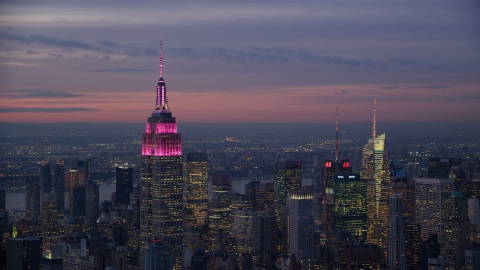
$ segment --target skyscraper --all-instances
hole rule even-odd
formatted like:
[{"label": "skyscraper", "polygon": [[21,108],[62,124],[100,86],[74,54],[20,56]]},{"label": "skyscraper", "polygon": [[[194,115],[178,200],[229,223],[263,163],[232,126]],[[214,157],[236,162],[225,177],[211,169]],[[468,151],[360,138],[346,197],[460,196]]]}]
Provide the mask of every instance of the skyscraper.
[{"label": "skyscraper", "polygon": [[389,215],[390,213],[390,223],[388,244],[389,248],[389,269],[393,270],[398,269],[405,269],[405,238],[404,233],[403,210],[403,200],[401,194],[390,194],[389,204],[390,208]]},{"label": "skyscraper", "polygon": [[444,231],[445,239],[447,239],[445,250],[449,260],[450,267],[453,269],[462,269],[465,265],[465,251],[468,247],[469,241],[469,224],[468,215],[467,200],[459,190],[454,190],[446,201],[446,210]]},{"label": "skyscraper", "polygon": [[209,213],[209,233],[210,249],[213,250],[217,249],[223,234],[230,232],[231,226],[231,203],[228,194],[231,188],[232,184],[229,175],[212,175],[212,196],[210,200],[208,209]]},{"label": "skyscraper", "polygon": [[208,216],[208,159],[206,153],[188,153],[187,158],[187,181],[188,179],[186,214],[186,226],[202,226],[206,223]]},{"label": "skyscraper", "polygon": [[48,160],[45,160],[41,161],[41,177],[42,189],[42,193],[50,193],[52,190],[52,179],[50,163]]},{"label": "skyscraper", "polygon": [[55,243],[59,234],[56,221],[57,221],[57,201],[55,193],[44,193],[42,201],[42,218],[41,235],[44,237],[43,240],[44,245],[48,244]]},{"label": "skyscraper", "polygon": [[300,191],[298,192],[289,192],[288,195],[289,221],[289,245],[290,254],[294,254],[302,264],[302,269],[310,269],[310,265],[313,261],[314,249],[314,241],[313,237],[314,227],[313,206],[314,200],[314,192],[309,192]]},{"label": "skyscraper", "polygon": [[446,202],[452,192],[452,180],[447,178],[442,179],[420,178],[414,178],[415,184],[415,198],[416,202],[415,207],[415,221],[421,224],[422,240],[427,240],[430,234],[437,234],[439,243],[445,244],[446,240],[443,233],[445,224]]},{"label": "skyscraper", "polygon": [[253,248],[252,246],[253,253],[259,255],[261,259],[261,264],[265,265],[269,263],[268,262],[276,260],[277,248],[277,222],[275,214],[273,210],[265,210],[258,214],[253,218]]},{"label": "skyscraper", "polygon": [[405,265],[406,269],[411,270],[420,269],[420,259],[421,253],[420,249],[422,241],[421,236],[421,227],[420,223],[409,222],[407,219],[404,224],[405,249]]},{"label": "skyscraper", "polygon": [[130,203],[130,194],[133,193],[133,168],[126,165],[124,166],[118,166],[116,169],[116,201],[121,203],[125,205],[129,205]]},{"label": "skyscraper", "polygon": [[163,78],[163,55],[160,49],[160,77],[158,81],[156,92],[156,103],[153,111],[147,122],[145,131],[142,136],[142,148],[140,182],[140,197],[141,247],[142,251],[146,249],[150,238],[163,234],[168,256],[173,259],[173,269],[182,269],[182,230],[183,192],[183,175],[181,134],[177,133],[177,127],[176,120],[169,109],[168,104],[165,82]]},{"label": "skyscraper", "polygon": [[95,222],[100,214],[99,195],[99,186],[94,182],[89,181],[91,182],[86,183],[85,188],[85,196],[84,200],[85,208],[85,216],[87,220],[91,222]]},{"label": "skyscraper", "polygon": [[42,237],[28,237],[26,238],[10,238],[7,244],[7,256],[6,269],[40,269],[41,265],[42,251]]},{"label": "skyscraper", "polygon": [[69,202],[70,216],[72,217],[85,216],[85,172],[78,169],[70,169],[65,175],[66,183],[69,183]]},{"label": "skyscraper", "polygon": [[461,166],[462,162],[462,159],[458,158],[431,158],[429,159],[428,168],[428,177],[431,178],[447,178],[449,177],[449,173],[452,166]]},{"label": "skyscraper", "polygon": [[281,209],[286,205],[287,197],[288,192],[299,191],[301,190],[301,165],[300,161],[286,161],[282,162],[276,162],[274,168],[274,190],[275,210],[277,215],[280,219],[281,213]]},{"label": "skyscraper", "polygon": [[360,174],[361,179],[367,180],[367,243],[378,245],[387,253],[387,244],[389,224],[389,207],[388,203],[390,191],[390,184],[388,170],[388,160],[385,145],[386,133],[376,136],[376,101],[374,101],[374,110],[372,139],[364,146],[362,154],[362,166]]},{"label": "skyscraper", "polygon": [[300,161],[286,161],[282,162],[276,162],[274,168],[274,206],[277,217],[278,225],[281,232],[281,237],[278,238],[279,251],[287,254],[289,249],[288,238],[288,212],[286,209],[287,196],[289,192],[300,191],[301,189],[301,165]]},{"label": "skyscraper", "polygon": [[65,208],[64,204],[65,182],[65,171],[64,160],[57,160],[55,165],[54,168],[53,181],[54,185],[53,189],[57,199],[57,218],[59,219],[63,219],[64,215]]},{"label": "skyscraper", "polygon": [[323,200],[322,204],[324,213],[323,218],[324,230],[327,231],[333,230],[334,224],[334,202],[335,176],[338,174],[347,174],[352,172],[352,169],[350,165],[350,161],[348,159],[340,160],[339,142],[338,131],[338,106],[337,104],[336,123],[336,130],[335,153],[335,160],[326,160],[322,169],[322,176],[323,186],[322,190]]},{"label": "skyscraper", "polygon": [[40,183],[36,182],[33,183],[27,186],[25,194],[25,217],[28,218],[36,219],[40,217],[41,197],[40,199],[41,193],[41,187]]},{"label": "skyscraper", "polygon": [[350,232],[357,241],[365,240],[367,231],[366,227],[367,221],[366,196],[366,181],[357,174],[340,174],[335,176],[334,201],[334,230],[341,230]]}]

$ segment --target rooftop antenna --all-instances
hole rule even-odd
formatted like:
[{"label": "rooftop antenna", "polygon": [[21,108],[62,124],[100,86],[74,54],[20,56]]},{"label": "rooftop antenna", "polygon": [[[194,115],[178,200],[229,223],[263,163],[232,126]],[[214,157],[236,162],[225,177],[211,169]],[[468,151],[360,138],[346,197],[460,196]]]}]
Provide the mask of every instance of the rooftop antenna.
[{"label": "rooftop antenna", "polygon": [[159,67],[160,73],[160,78],[164,77],[163,76],[163,52],[162,39],[160,39],[160,69]]},{"label": "rooftop antenna", "polygon": [[337,103],[336,112],[336,141],[335,158],[337,162],[339,159],[339,145],[338,128],[338,105]]},{"label": "rooftop antenna", "polygon": [[374,107],[373,124],[372,139],[373,141],[376,137],[376,96],[374,96]]}]

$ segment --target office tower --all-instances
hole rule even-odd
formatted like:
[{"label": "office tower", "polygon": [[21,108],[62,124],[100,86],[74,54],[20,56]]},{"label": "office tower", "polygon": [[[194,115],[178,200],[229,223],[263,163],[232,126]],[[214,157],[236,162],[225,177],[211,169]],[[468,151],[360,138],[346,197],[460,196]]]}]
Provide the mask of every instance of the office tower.
[{"label": "office tower", "polygon": [[390,184],[388,170],[388,161],[385,143],[386,137],[385,133],[378,136],[376,134],[376,99],[374,99],[374,109],[373,120],[372,139],[363,147],[362,156],[362,164],[360,174],[360,178],[367,181],[367,196],[366,200],[367,208],[367,243],[377,245],[387,254],[388,248],[387,244],[389,224],[389,207],[388,203],[390,191]]},{"label": "office tower", "polygon": [[460,191],[466,197],[469,192],[467,184],[466,176],[465,172],[462,167],[455,166],[451,167],[451,168],[449,172],[449,176],[448,178],[452,179],[453,183],[453,189],[456,190]]},{"label": "office tower", "polygon": [[5,210],[6,208],[6,190],[2,189],[0,189],[0,210]]},{"label": "office tower", "polygon": [[371,141],[363,148],[362,167],[359,177],[367,181],[367,243],[377,245],[386,251],[387,249],[388,229],[389,225],[388,216],[388,197],[390,193],[390,182],[387,175],[387,155],[385,147],[385,132]]},{"label": "office tower", "polygon": [[209,202],[209,228],[210,250],[214,250],[218,248],[222,235],[226,233],[230,232],[231,226],[231,212],[229,195],[228,194],[231,188],[231,181],[229,175],[212,175],[212,184],[211,188],[212,192],[212,196]]},{"label": "office tower", "polygon": [[443,233],[443,227],[445,224],[446,199],[452,194],[452,180],[447,178],[442,179],[420,178],[414,178],[415,184],[415,197],[416,201],[415,210],[415,221],[421,224],[422,236],[422,240],[428,239],[430,234],[437,234],[438,236],[439,243],[445,244],[445,239]]},{"label": "office tower", "polygon": [[85,208],[85,216],[87,221],[91,222],[95,222],[100,214],[99,203],[99,187],[95,182],[90,182],[85,184],[85,196],[84,200]]},{"label": "office tower", "polygon": [[467,200],[459,190],[454,190],[446,201],[446,211],[445,226],[443,227],[445,239],[447,240],[445,250],[448,257],[449,265],[454,269],[462,269],[465,264],[465,250],[468,246],[469,242],[469,224],[468,217]]},{"label": "office tower", "polygon": [[65,210],[65,171],[64,160],[57,160],[54,167],[53,182],[53,186],[54,184],[53,190],[56,195],[57,199],[57,218],[59,219],[63,219]]},{"label": "office tower", "polygon": [[458,158],[431,158],[429,159],[428,168],[428,177],[431,178],[448,178],[449,176],[450,171],[451,167],[461,167],[462,163],[462,159]]},{"label": "office tower", "polygon": [[7,255],[6,268],[7,270],[28,269],[40,269],[41,265],[42,251],[42,237],[28,237],[26,238],[10,238],[7,244]]},{"label": "office tower", "polygon": [[480,231],[480,200],[477,198],[469,198],[467,199],[468,211],[468,218],[470,222],[470,241],[479,243],[480,237],[479,233]]},{"label": "office tower", "polygon": [[411,222],[406,219],[404,223],[405,251],[405,269],[409,270],[413,270],[420,269],[420,257],[422,240],[421,237],[421,227],[420,223]]},{"label": "office tower", "polygon": [[52,190],[52,179],[50,163],[48,160],[45,160],[41,161],[41,179],[42,189],[42,193],[50,193]]},{"label": "office tower", "polygon": [[334,224],[334,193],[335,183],[334,179],[336,174],[347,174],[352,172],[352,169],[350,165],[350,161],[348,159],[340,160],[339,142],[338,131],[338,105],[337,103],[336,122],[336,130],[335,153],[335,160],[325,160],[324,165],[322,168],[322,181],[323,185],[322,190],[323,201],[322,205],[324,208],[323,223],[324,221],[324,230],[327,231],[333,230]]},{"label": "office tower", "polygon": [[350,232],[353,237],[359,242],[366,239],[367,225],[366,193],[367,189],[365,180],[360,178],[359,174],[348,174],[337,174],[334,179],[335,184],[334,189],[334,230],[341,230]]},{"label": "office tower", "polygon": [[387,164],[387,155],[385,147],[385,132],[369,142],[363,149],[362,166],[360,177],[367,181],[367,243],[378,245],[381,248],[386,252],[387,250],[387,244],[389,224],[388,214],[389,210],[388,203],[388,197],[391,189],[388,175]]},{"label": "office tower", "polygon": [[52,193],[44,193],[42,200],[42,219],[41,234],[43,237],[43,244],[46,245],[51,244],[57,242],[59,236],[59,232],[57,226],[57,209],[58,211],[56,194]]},{"label": "office tower", "polygon": [[283,162],[276,162],[274,168],[274,191],[275,209],[277,217],[281,217],[281,208],[286,205],[287,196],[288,192],[299,191],[301,190],[301,165],[300,161],[285,161]]},{"label": "office tower", "polygon": [[350,161],[347,159],[345,160],[326,160],[323,167],[322,171],[323,185],[323,192],[322,190],[323,197],[324,217],[324,221],[325,231],[333,230],[334,224],[334,200],[335,176],[339,174],[346,174],[351,173],[352,169],[350,165]]},{"label": "office tower", "polygon": [[268,210],[274,210],[274,182],[260,182],[252,195],[252,204],[256,212],[256,213],[260,213],[261,211]]},{"label": "office tower", "polygon": [[25,217],[27,218],[36,219],[40,217],[40,202],[41,200],[40,196],[41,192],[41,188],[40,183],[36,182],[35,182],[28,185],[25,194]]},{"label": "office tower", "polygon": [[251,254],[253,247],[253,218],[255,215],[255,211],[251,208],[238,208],[233,218],[233,222],[231,230],[231,236],[235,239],[235,243],[237,256],[240,256],[245,253]]},{"label": "office tower", "polygon": [[92,181],[91,180],[91,160],[89,159],[85,159],[87,160],[78,160],[76,165],[78,170],[83,172],[85,176],[85,180],[88,182]]},{"label": "office tower", "polygon": [[289,237],[290,229],[289,210],[289,206],[287,205],[283,207],[282,208],[282,216],[280,217],[277,216],[277,222],[279,230],[277,242],[278,246],[277,249],[278,253],[283,254],[281,255],[286,255],[290,254],[290,248]]},{"label": "office tower", "polygon": [[133,168],[126,165],[124,166],[118,166],[116,169],[116,201],[121,203],[125,205],[129,205],[130,203],[130,195],[133,191]]},{"label": "office tower", "polygon": [[277,252],[277,229],[278,227],[275,212],[272,210],[268,211],[263,211],[259,213],[253,217],[253,245],[252,250],[253,254],[259,255],[261,265],[266,265],[270,262],[274,262],[277,258],[276,256]]},{"label": "office tower", "polygon": [[182,223],[183,201],[183,168],[181,134],[177,132],[177,123],[168,106],[165,82],[163,78],[163,56],[160,52],[160,76],[157,86],[155,107],[146,125],[146,129],[142,136],[142,148],[140,182],[140,201],[141,239],[141,247],[142,251],[146,250],[149,238],[165,234],[164,241],[168,248],[166,252],[173,261],[173,269],[182,269]]},{"label": "office tower", "polygon": [[65,180],[69,185],[69,201],[70,217],[85,216],[85,185],[86,181],[85,176],[85,172],[81,170],[77,169],[69,169],[65,174]]},{"label": "office tower", "polygon": [[388,244],[389,248],[389,269],[393,270],[396,269],[405,269],[405,240],[404,233],[403,210],[403,202],[401,194],[390,194],[389,205],[390,206],[389,217],[390,224]]},{"label": "office tower", "polygon": [[313,237],[314,225],[313,210],[314,196],[314,192],[304,192],[301,191],[297,192],[289,192],[288,194],[289,222],[289,245],[290,254],[294,254],[301,263],[303,269],[310,269],[310,265],[313,261],[313,257],[314,241]]},{"label": "office tower", "polygon": [[396,193],[402,195],[403,205],[403,210],[404,220],[415,221],[415,188],[414,184],[410,183],[407,178],[405,173],[404,166],[400,163],[395,160],[390,162],[390,173],[391,189],[391,193]]},{"label": "office tower", "polygon": [[174,269],[173,258],[169,255],[170,246],[164,241],[165,235],[160,235],[162,236],[151,239],[147,247],[143,252],[143,256],[144,260],[142,269],[147,270],[165,270]]},{"label": "office tower", "polygon": [[186,222],[185,226],[201,226],[205,225],[208,217],[208,159],[206,153],[187,153],[187,178],[188,184],[187,191]]}]

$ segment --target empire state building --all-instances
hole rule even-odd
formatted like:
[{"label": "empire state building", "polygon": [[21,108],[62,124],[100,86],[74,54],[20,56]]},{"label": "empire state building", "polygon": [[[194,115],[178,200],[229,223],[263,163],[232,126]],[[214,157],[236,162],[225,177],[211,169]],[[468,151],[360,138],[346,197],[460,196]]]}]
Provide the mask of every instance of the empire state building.
[{"label": "empire state building", "polygon": [[182,201],[183,179],[181,134],[177,133],[177,126],[176,121],[168,107],[166,87],[163,77],[163,64],[162,45],[160,45],[160,77],[158,81],[156,92],[156,102],[155,107],[146,124],[146,129],[142,136],[141,176],[140,183],[140,241],[142,254],[152,244],[161,240],[167,246],[166,254],[175,269],[181,269],[182,265]]}]

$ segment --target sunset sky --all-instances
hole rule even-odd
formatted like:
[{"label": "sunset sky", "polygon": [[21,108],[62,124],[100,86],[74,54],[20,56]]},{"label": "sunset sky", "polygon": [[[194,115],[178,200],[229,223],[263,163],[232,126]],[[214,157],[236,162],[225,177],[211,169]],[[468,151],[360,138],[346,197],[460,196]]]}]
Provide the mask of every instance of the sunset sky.
[{"label": "sunset sky", "polygon": [[170,109],[179,122],[300,122],[324,123],[334,121],[336,103],[343,122],[371,122],[374,96],[377,100],[377,118],[379,122],[480,122],[480,5],[478,1],[170,1],[120,1],[12,1],[1,1],[0,6],[0,122],[145,122],[155,105],[155,91],[158,78],[159,38],[163,38],[164,73]]}]

